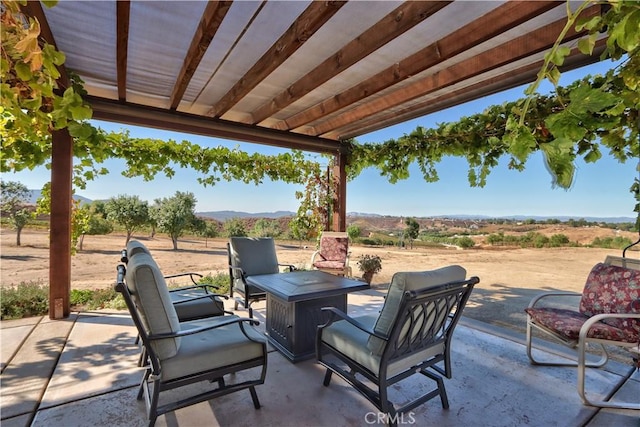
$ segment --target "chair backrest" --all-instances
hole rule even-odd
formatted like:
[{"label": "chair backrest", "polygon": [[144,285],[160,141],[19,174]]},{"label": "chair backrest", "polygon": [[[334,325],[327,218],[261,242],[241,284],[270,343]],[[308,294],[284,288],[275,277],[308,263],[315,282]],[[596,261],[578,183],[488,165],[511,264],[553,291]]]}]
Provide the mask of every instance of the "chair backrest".
[{"label": "chair backrest", "polygon": [[[623,314],[640,312],[640,287],[640,270],[602,263],[598,263],[593,267],[586,281],[579,307],[580,312],[590,317],[598,314],[609,313]],[[633,334],[640,334],[640,320],[611,318],[604,322]]]},{"label": "chair backrest", "polygon": [[[132,296],[137,307],[137,313],[130,313],[133,315],[138,315],[145,330],[141,331],[141,335],[147,334],[152,335],[166,333],[175,333],[180,331],[179,320],[162,273],[150,254],[142,252],[138,252],[128,258],[125,280],[128,291]],[[180,346],[180,337],[155,340],[150,344],[160,359],[165,359],[175,356]]]},{"label": "chair backrest", "polygon": [[326,231],[322,233],[320,240],[319,252],[324,259],[328,261],[347,261],[349,246],[348,234],[345,232],[328,232]]},{"label": "chair backrest", "polygon": [[229,256],[231,266],[242,269],[246,276],[265,274],[279,273],[279,269],[274,239],[272,238],[231,237],[229,241]]},{"label": "chair backrest", "polygon": [[140,252],[150,254],[149,250],[144,244],[137,240],[130,240],[127,244],[127,245],[126,249],[128,257],[130,257]]},{"label": "chair backrest", "polygon": [[[465,281],[466,275],[466,270],[457,264],[429,271],[415,272],[399,272],[394,274],[382,309],[374,326],[374,331],[388,338],[401,315],[400,311],[408,292],[421,293],[431,290],[441,285]],[[375,354],[381,354],[386,345],[385,341],[371,335],[367,344],[370,351]],[[432,313],[426,313],[427,316],[448,316],[449,311],[437,306],[437,310]],[[445,319],[437,318],[432,321],[440,321]],[[444,301],[436,304],[446,304]]]}]

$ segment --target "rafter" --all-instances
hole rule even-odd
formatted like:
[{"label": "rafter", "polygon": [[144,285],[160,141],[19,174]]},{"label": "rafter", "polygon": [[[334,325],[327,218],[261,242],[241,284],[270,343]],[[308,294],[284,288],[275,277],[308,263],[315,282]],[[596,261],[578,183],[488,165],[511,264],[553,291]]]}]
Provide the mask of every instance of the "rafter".
[{"label": "rafter", "polygon": [[[313,125],[313,134],[322,135],[386,110],[391,109],[404,103],[499,67],[537,53],[550,49],[566,24],[566,20],[562,19],[533,31],[529,33],[446,68],[367,103],[341,113],[318,123]],[[586,10],[583,16],[588,17],[601,13],[598,5]],[[572,40],[580,36],[572,28],[565,37],[564,42]]]},{"label": "rafter", "polygon": [[118,99],[121,101],[126,101],[128,53],[129,32],[130,14],[130,1],[128,0],[116,2],[116,6],[117,46],[116,50],[117,62],[117,81]]},{"label": "rafter", "polygon": [[423,21],[451,3],[451,1],[431,2],[422,2],[410,1],[402,4],[364,32],[325,60],[313,70],[301,78],[271,100],[253,112],[253,124],[259,123],[294,102],[378,49]]},{"label": "rafter", "polygon": [[495,9],[467,25],[384,70],[364,81],[305,110],[277,123],[273,127],[282,130],[294,129],[337,111],[428,69],[502,33],[509,30],[538,15],[558,6],[557,1],[542,1],[538,2],[509,2]]},{"label": "rafter", "polygon": [[219,117],[229,110],[272,72],[276,69],[296,51],[342,7],[347,2],[325,1],[327,2],[313,1],[309,6],[284,33],[251,68],[245,75],[241,77],[231,89],[210,109],[206,115],[212,117]]},{"label": "rafter", "polygon": [[[541,60],[533,63],[524,65],[518,68],[483,81],[454,91],[445,91],[442,95],[396,111],[392,114],[384,113],[370,117],[357,123],[357,125],[348,126],[326,134],[322,137],[333,139],[345,139],[378,130],[387,126],[400,116],[404,120],[410,120],[467,102],[470,97],[478,98],[487,96],[529,83],[535,79],[545,61]],[[575,54],[567,58],[561,69],[564,72],[580,67],[592,62],[588,56],[580,55]],[[595,45],[593,56],[598,57],[605,48],[606,40],[598,40]]]},{"label": "rafter", "polygon": [[183,65],[177,78],[170,100],[170,110],[176,110],[188,86],[190,81],[198,67],[218,29],[231,6],[232,1],[220,1],[218,2],[208,2],[201,19],[184,59]]}]

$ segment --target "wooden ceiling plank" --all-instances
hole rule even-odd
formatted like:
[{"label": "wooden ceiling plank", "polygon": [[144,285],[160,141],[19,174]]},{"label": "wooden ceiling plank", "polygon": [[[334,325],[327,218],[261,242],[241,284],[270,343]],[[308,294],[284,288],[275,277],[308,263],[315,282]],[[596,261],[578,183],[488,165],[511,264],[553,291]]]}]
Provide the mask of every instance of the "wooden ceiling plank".
[{"label": "wooden ceiling plank", "polygon": [[453,1],[425,2],[407,1],[394,10],[325,60],[309,73],[305,75],[272,99],[251,113],[253,117],[253,124],[259,123],[301,98],[308,93],[391,41],[425,20],[452,2]]},{"label": "wooden ceiling plank", "polygon": [[434,43],[351,88],[305,110],[277,123],[272,127],[283,130],[290,130],[311,122],[374,94],[459,54],[475,46],[509,30],[559,5],[557,1],[523,2],[510,1]]},{"label": "wooden ceiling plank", "polygon": [[116,16],[117,38],[116,56],[117,60],[116,70],[117,72],[117,85],[118,99],[121,101],[126,101],[127,78],[128,56],[129,27],[130,21],[130,0],[116,2]]},{"label": "wooden ceiling plank", "polygon": [[[24,5],[19,6],[24,14],[37,20],[40,26],[40,36],[42,40],[51,45],[57,50],[59,50],[56,44],[55,39],[45,15],[40,1],[29,1]],[[65,66],[62,65],[57,66],[60,76],[57,80],[58,89],[63,90],[70,86],[70,80]]]},{"label": "wooden ceiling plank", "polygon": [[207,50],[210,44],[231,6],[232,1],[217,1],[215,2],[208,2],[185,57],[182,67],[178,75],[170,100],[170,110],[176,110],[192,78]]},{"label": "wooden ceiling plank", "polygon": [[[413,105],[406,108],[369,117],[350,126],[335,130],[320,136],[331,139],[344,139],[371,132],[381,129],[395,122],[399,116],[403,121],[410,120],[467,102],[468,100],[487,96],[529,83],[534,79],[545,61],[541,60],[534,63],[526,65],[472,85],[442,95]],[[576,47],[560,69],[564,72],[599,61],[600,55],[606,46],[606,40],[602,39],[596,42],[593,55],[589,56],[583,55]],[[508,86],[504,85],[505,80],[509,82]]]},{"label": "wooden ceiling plank", "polygon": [[309,6],[294,22],[285,32],[251,68],[245,75],[241,77],[231,89],[205,114],[210,117],[219,117],[229,110],[272,72],[276,69],[298,49],[338,11],[347,2],[331,1],[322,2],[314,0]]},{"label": "wooden ceiling plank", "polygon": [[[318,135],[325,134],[333,130],[402,104],[443,88],[525,57],[550,49],[566,24],[566,20],[562,19],[540,28],[447,68],[384,96],[377,98],[371,102],[363,104],[313,126]],[[600,14],[600,6],[595,6],[585,10],[583,16],[588,17]],[[585,33],[576,34],[575,30],[571,29],[567,33],[564,42],[574,39]]]}]

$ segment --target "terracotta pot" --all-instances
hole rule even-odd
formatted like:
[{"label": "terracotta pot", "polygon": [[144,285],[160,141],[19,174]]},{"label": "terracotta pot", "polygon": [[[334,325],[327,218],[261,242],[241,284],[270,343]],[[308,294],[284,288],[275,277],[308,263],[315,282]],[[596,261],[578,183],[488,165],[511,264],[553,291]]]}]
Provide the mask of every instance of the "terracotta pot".
[{"label": "terracotta pot", "polygon": [[369,284],[371,284],[372,279],[374,275],[374,272],[370,271],[367,271],[363,273],[363,279]]}]

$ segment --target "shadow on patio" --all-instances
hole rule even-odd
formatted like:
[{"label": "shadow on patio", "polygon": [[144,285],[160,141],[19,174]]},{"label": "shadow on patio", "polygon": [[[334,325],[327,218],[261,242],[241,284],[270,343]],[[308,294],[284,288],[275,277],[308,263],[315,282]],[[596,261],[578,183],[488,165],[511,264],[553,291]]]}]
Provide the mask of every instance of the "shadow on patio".
[{"label": "shadow on patio", "polygon": [[[127,312],[81,312],[63,321],[51,321],[44,317],[2,322],[2,427],[25,426],[146,426],[143,404],[135,399],[142,372],[137,366],[138,349],[134,342],[136,333]],[[522,425],[543,426],[639,426],[640,411],[600,409],[582,405],[576,390],[576,370],[572,368],[536,367],[530,365],[525,353],[524,335],[463,317],[454,335],[453,356],[453,378],[445,381],[451,408],[443,411],[437,399],[428,402],[405,416],[399,423],[427,426],[510,426]],[[362,426],[377,424],[375,408],[336,376],[328,388],[322,386],[324,371],[313,359],[293,364],[270,347],[266,383],[256,388],[263,408],[254,411],[249,392],[239,392],[160,416],[156,425],[181,426],[211,425],[234,426]],[[627,365],[611,361],[605,370],[590,370],[587,376],[587,388],[596,392],[604,392],[621,386],[612,400],[640,397],[640,374]],[[374,289],[349,295],[349,313],[357,315],[380,310],[383,292]],[[400,402],[411,398],[414,391],[426,386],[418,377],[405,380],[393,388],[391,398]],[[561,354],[564,350],[539,340],[538,347],[549,353]],[[255,315],[264,325],[265,307],[263,303],[256,306]]]}]

